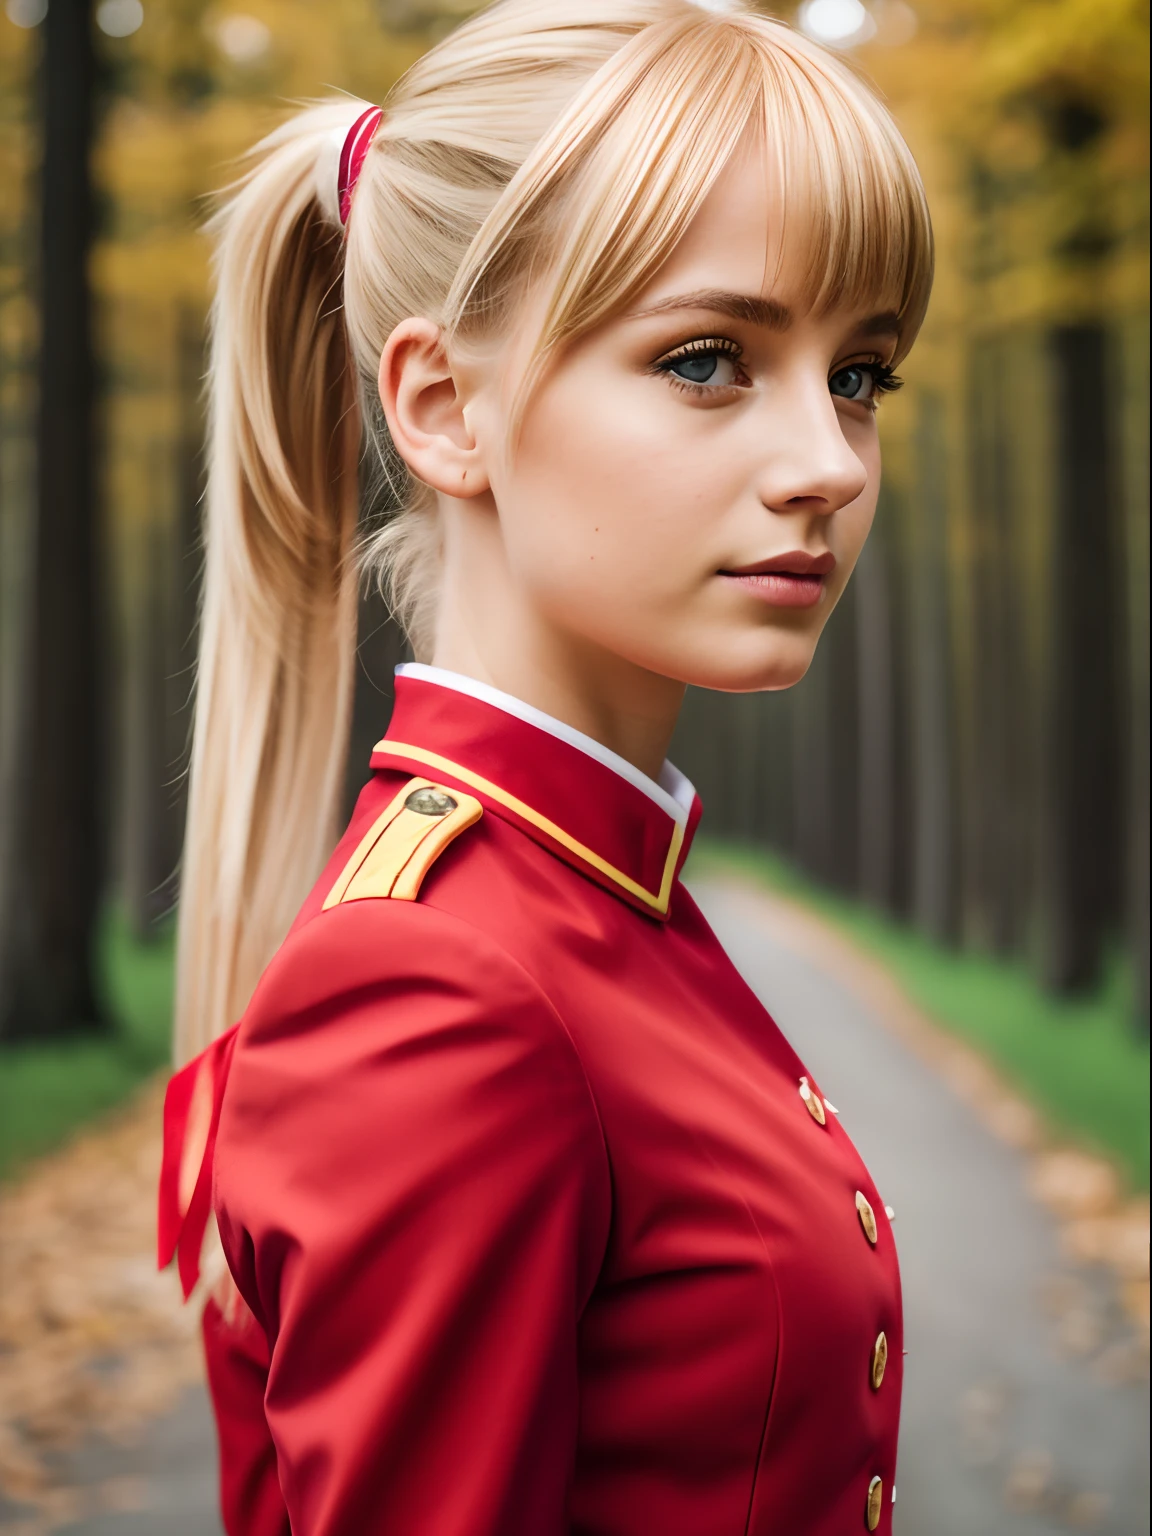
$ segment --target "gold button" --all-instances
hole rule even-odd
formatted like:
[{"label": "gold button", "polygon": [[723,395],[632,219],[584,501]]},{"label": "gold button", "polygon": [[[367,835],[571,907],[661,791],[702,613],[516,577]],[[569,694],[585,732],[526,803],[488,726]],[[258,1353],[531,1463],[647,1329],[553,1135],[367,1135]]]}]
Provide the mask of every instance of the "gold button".
[{"label": "gold button", "polygon": [[871,1204],[862,1192],[856,1191],[855,1202],[862,1228],[868,1240],[874,1247],[877,1242],[878,1230],[875,1215]]},{"label": "gold button", "polygon": [[824,1107],[818,1095],[814,1093],[809,1084],[807,1075],[800,1078],[799,1093],[813,1119],[821,1126],[826,1125],[826,1117]]},{"label": "gold button", "polygon": [[883,1486],[882,1479],[878,1476],[873,1476],[868,1489],[866,1508],[866,1524],[869,1531],[875,1531],[881,1518],[883,1499]]},{"label": "gold button", "polygon": [[881,1331],[877,1336],[872,1353],[871,1368],[871,1385],[875,1391],[879,1389],[884,1378],[888,1356],[888,1344],[885,1333]]},{"label": "gold button", "polygon": [[404,803],[407,809],[421,815],[438,817],[443,816],[456,809],[458,802],[445,792],[429,787],[424,787],[409,794]]}]

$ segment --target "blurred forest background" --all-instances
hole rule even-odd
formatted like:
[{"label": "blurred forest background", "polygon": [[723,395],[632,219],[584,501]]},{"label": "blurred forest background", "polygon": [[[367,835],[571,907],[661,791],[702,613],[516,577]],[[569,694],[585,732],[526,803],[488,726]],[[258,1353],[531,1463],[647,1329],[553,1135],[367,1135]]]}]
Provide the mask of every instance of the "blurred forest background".
[{"label": "blurred forest background", "polygon": [[[736,858],[859,926],[924,989],[937,1015],[986,1047],[1060,1122],[1118,1156],[1136,1185],[1147,1184],[1148,885],[1148,425],[1147,20],[1137,0],[811,0],[778,13],[845,49],[891,103],[927,178],[941,252],[935,298],[900,395],[884,404],[885,486],[877,529],[805,683],[786,695],[690,697],[673,756],[702,790],[710,833]],[[165,1059],[172,905],[176,895],[196,602],[204,317],[209,296],[204,195],[230,178],[233,159],[273,124],[287,101],[338,87],[373,101],[453,19],[452,6],[415,0],[142,0],[7,0],[0,45],[0,1171],[41,1147]],[[350,785],[359,783],[386,716],[399,639],[379,605],[366,600]]]}]

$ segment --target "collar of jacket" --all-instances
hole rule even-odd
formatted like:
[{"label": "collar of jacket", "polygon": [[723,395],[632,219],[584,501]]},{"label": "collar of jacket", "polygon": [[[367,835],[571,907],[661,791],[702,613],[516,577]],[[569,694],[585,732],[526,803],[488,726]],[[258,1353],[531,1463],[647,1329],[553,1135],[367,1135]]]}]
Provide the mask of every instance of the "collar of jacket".
[{"label": "collar of jacket", "polygon": [[683,820],[674,817],[650,795],[576,745],[478,698],[410,676],[397,676],[395,706],[386,735],[372,750],[372,769],[405,769],[476,795],[488,811],[512,823],[551,852],[652,918],[668,919],[673,884],[686,858],[702,809],[697,795]]}]

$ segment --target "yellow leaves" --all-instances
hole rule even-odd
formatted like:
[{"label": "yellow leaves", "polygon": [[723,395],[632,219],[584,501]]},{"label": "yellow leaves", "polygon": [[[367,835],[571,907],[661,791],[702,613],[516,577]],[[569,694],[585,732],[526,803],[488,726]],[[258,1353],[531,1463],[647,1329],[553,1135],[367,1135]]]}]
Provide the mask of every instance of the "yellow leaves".
[{"label": "yellow leaves", "polygon": [[204,238],[193,231],[159,229],[148,238],[132,242],[108,242],[100,244],[93,253],[92,270],[94,286],[102,299],[132,300],[144,305],[183,301],[205,307],[207,298],[207,268]]},{"label": "yellow leaves", "polygon": [[1147,241],[1147,18],[1142,0],[918,0],[918,33],[900,48],[867,47],[860,52],[906,132],[923,169],[940,241],[937,290],[922,347],[944,323],[968,334],[1013,324],[1112,313],[1147,303],[1146,278],[1139,276]]},{"label": "yellow leaves", "polygon": [[[310,97],[335,89],[379,101],[397,77],[422,50],[424,39],[396,41],[382,27],[378,11],[364,0],[327,0],[321,12],[311,0],[238,0],[206,8],[201,28],[213,54],[213,66],[228,94],[245,95],[256,80],[265,99]],[[268,41],[262,50],[255,46],[262,29]]]},{"label": "yellow leaves", "polygon": [[1122,83],[1139,85],[1147,82],[1147,22],[1144,7],[1132,0],[1034,0],[1030,3],[999,7],[996,12],[982,71],[986,89],[1003,98],[1047,79],[1078,80],[1087,88],[1112,90]]},{"label": "yellow leaves", "polygon": [[145,25],[132,38],[102,43],[106,55],[120,70],[94,152],[94,167],[105,217],[91,268],[100,305],[102,354],[110,388],[106,419],[109,428],[108,499],[123,527],[156,511],[156,457],[173,438],[189,383],[180,380],[176,312],[205,315],[209,296],[209,246],[200,229],[213,193],[234,178],[241,156],[282,118],[292,101],[341,89],[378,100],[424,46],[420,36],[397,41],[385,34],[371,0],[271,0],[171,0],[147,9]]},{"label": "yellow leaves", "polygon": [[1148,31],[1146,9],[1138,0],[921,0],[919,33],[900,49],[865,48],[865,64],[887,91],[932,100],[952,130],[978,143],[987,125],[988,116],[1054,82],[1106,100],[1113,115],[1139,116],[1145,107],[1148,72]]}]

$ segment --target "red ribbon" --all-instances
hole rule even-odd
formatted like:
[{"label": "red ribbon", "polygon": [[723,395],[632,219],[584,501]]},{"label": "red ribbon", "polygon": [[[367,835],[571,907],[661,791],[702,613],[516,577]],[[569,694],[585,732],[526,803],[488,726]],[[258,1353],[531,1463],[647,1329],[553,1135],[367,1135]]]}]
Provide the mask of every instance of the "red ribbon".
[{"label": "red ribbon", "polygon": [[[158,1264],[162,1270],[176,1256],[183,1295],[187,1299],[199,1278],[201,1249],[212,1206],[213,1157],[224,1089],[239,1026],[232,1027],[170,1079],[165,1098],[163,1153],[158,1202]],[[191,1195],[185,1208],[180,1193],[181,1165],[197,1079],[204,1073],[209,1074],[208,1081],[211,1091],[211,1108],[204,1148]]]},{"label": "red ribbon", "polygon": [[352,195],[374,135],[383,116],[383,110],[373,106],[360,115],[351,126],[344,140],[340,156],[338,182],[339,215],[342,225],[346,225],[349,217]]}]

